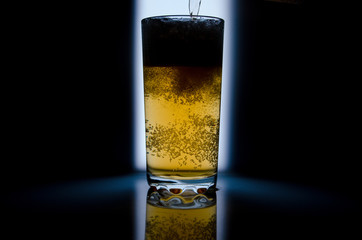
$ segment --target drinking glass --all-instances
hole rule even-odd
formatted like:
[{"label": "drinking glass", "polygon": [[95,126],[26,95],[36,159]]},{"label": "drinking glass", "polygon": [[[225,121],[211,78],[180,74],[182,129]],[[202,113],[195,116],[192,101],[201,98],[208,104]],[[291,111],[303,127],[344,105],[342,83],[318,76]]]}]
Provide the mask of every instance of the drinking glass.
[{"label": "drinking glass", "polygon": [[208,189],[216,186],[217,174],[219,135],[222,69],[224,20],[216,17],[178,15],[180,16],[159,16],[142,19],[143,66],[146,139],[147,179],[150,186],[160,188],[185,190],[192,189],[196,192],[200,189]]}]

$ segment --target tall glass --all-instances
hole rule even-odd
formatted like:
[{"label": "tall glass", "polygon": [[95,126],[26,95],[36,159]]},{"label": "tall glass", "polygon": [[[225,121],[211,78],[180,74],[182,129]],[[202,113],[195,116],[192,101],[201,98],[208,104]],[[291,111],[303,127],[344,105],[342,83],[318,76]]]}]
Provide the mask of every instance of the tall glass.
[{"label": "tall glass", "polygon": [[159,16],[142,19],[143,60],[146,137],[147,167],[147,178],[150,186],[181,189],[191,188],[196,191],[201,188],[207,189],[216,185],[218,158],[222,66],[224,20],[214,17],[199,16],[195,17],[187,16]]}]

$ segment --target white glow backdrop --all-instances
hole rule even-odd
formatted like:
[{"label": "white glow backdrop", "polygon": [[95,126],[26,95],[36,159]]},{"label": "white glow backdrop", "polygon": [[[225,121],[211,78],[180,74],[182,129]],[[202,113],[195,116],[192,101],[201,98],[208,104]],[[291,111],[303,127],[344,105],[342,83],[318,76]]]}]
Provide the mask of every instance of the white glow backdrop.
[{"label": "white glow backdrop", "polygon": [[[135,0],[134,37],[134,84],[134,102],[135,106],[134,113],[135,124],[134,135],[134,157],[136,170],[145,170],[146,166],[145,127],[144,114],[143,85],[142,51],[141,36],[141,21],[143,18],[160,15],[188,15],[188,0]],[[219,166],[219,171],[227,170],[230,156],[230,143],[232,119],[231,115],[232,81],[233,77],[232,64],[233,55],[232,48],[234,39],[233,34],[234,26],[233,22],[232,0],[202,0],[199,15],[203,15],[219,17],[225,20],[224,39],[223,73],[222,78],[222,95],[220,127]]]}]

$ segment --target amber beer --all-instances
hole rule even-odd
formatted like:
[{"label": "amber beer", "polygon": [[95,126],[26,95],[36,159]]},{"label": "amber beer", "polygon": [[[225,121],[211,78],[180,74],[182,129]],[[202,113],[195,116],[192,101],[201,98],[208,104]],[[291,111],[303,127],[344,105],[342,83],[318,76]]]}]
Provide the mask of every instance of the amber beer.
[{"label": "amber beer", "polygon": [[148,180],[150,185],[169,184],[197,184],[208,187],[215,185],[217,172],[220,116],[221,86],[223,33],[224,21],[218,18],[210,17],[170,16],[161,16],[142,19],[144,74],[144,89],[147,163]]},{"label": "amber beer", "polygon": [[206,208],[185,210],[183,209],[170,209],[153,206],[151,204],[147,204],[146,228],[145,239],[148,240],[159,240],[182,239],[190,239],[209,240],[216,239],[216,205]]},{"label": "amber beer", "polygon": [[147,195],[146,216],[145,240],[152,240],[189,239],[208,240],[216,239],[217,222],[216,193],[217,192],[194,195],[173,195],[168,192],[165,194],[150,190]]}]

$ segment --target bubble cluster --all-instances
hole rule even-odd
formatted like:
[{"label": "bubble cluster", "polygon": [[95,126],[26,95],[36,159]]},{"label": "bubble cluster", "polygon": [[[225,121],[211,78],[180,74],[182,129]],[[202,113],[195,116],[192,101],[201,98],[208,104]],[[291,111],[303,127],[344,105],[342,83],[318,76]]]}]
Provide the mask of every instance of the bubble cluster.
[{"label": "bubble cluster", "polygon": [[148,153],[153,157],[167,158],[170,162],[175,161],[179,167],[185,166],[191,164],[195,170],[196,169],[201,168],[204,161],[214,168],[217,166],[218,152],[219,126],[219,120],[213,118],[209,115],[202,117],[194,115],[189,116],[189,121],[184,121],[180,123],[173,123],[169,126],[158,125],[154,126],[150,124],[146,125],[147,136],[146,145]]},{"label": "bubble cluster", "polygon": [[145,106],[146,124],[146,137],[147,159],[148,166],[154,169],[161,169],[170,171],[189,170],[207,170],[216,169],[218,158],[219,126],[219,116],[221,93],[221,67],[178,67],[144,67]]},{"label": "bubble cluster", "polygon": [[168,215],[154,215],[149,217],[146,222],[146,235],[145,239],[150,240],[158,239],[159,240],[167,239],[180,240],[188,239],[189,240],[202,240],[200,239],[211,240],[216,239],[216,214],[211,215],[208,219],[198,219],[197,217],[193,217],[193,218],[185,216],[185,214],[172,214]]}]

